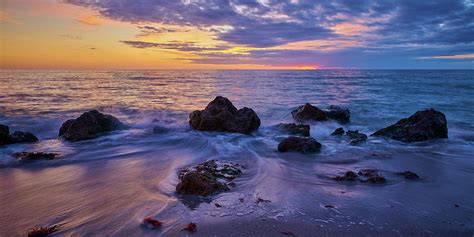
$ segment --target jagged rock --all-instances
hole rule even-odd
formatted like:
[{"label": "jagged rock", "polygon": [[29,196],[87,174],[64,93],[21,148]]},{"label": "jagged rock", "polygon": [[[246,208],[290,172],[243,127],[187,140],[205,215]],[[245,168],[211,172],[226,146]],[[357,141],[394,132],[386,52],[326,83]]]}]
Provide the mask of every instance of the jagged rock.
[{"label": "jagged rock", "polygon": [[348,130],[346,133],[346,134],[349,138],[349,143],[352,145],[356,145],[364,141],[368,138],[366,134],[360,133],[356,130],[354,131]]},{"label": "jagged rock", "polygon": [[284,124],[286,123],[280,123],[278,126],[280,129],[285,131],[292,135],[298,135],[308,137],[310,136],[310,126],[308,125],[291,123]]},{"label": "jagged rock", "polygon": [[335,129],[333,133],[330,135],[336,136],[340,136],[344,135],[345,132],[343,128],[342,127],[338,127],[340,128]]},{"label": "jagged rock", "polygon": [[433,109],[428,109],[426,110],[418,111],[414,114],[407,118],[401,119],[396,123],[390,126],[380,130],[372,134],[372,136],[382,136],[387,137],[405,142],[414,142],[440,138],[447,138],[448,134],[447,121],[445,116],[443,113]]},{"label": "jagged rock", "polygon": [[322,146],[320,143],[313,138],[307,137],[298,137],[292,136],[285,139],[279,143],[278,147],[278,151],[281,152],[293,152],[308,153],[319,152]]},{"label": "jagged rock", "polygon": [[180,181],[176,187],[176,192],[185,195],[192,195],[207,196],[230,190],[230,182],[242,174],[242,166],[238,164],[214,160],[211,160],[192,167],[183,169],[178,174]]},{"label": "jagged rock", "polygon": [[59,137],[63,138],[68,141],[78,141],[82,140],[93,139],[97,137],[103,133],[127,128],[127,126],[122,123],[115,117],[111,115],[101,113],[96,110],[91,110],[91,111],[84,113],[76,119],[70,119],[63,123],[59,131]]},{"label": "jagged rock", "polygon": [[249,134],[259,128],[261,122],[258,116],[252,109],[245,107],[238,110],[227,98],[218,95],[214,100],[209,103],[204,110],[197,110],[191,113],[189,117],[189,124],[194,129],[202,131],[212,131],[231,132]]},{"label": "jagged rock", "polygon": [[28,143],[37,142],[38,138],[30,132],[26,132],[16,131],[11,134],[10,135],[9,127],[5,125],[0,125],[0,145],[6,145],[18,143]]},{"label": "jagged rock", "polygon": [[12,155],[15,159],[28,161],[41,160],[49,160],[56,159],[58,156],[58,154],[56,153],[36,152],[18,152],[20,153],[15,153]]},{"label": "jagged rock", "polygon": [[409,171],[405,171],[403,172],[398,172],[395,174],[402,176],[404,176],[404,178],[409,179],[418,179],[419,177],[416,173]]},{"label": "jagged rock", "polygon": [[350,121],[350,112],[348,108],[333,105],[329,106],[327,110],[323,110],[319,108],[308,103],[304,104],[291,112],[293,117],[297,121],[305,121],[309,120],[318,121],[326,121],[330,119],[336,120],[338,122],[342,124],[349,123]]},{"label": "jagged rock", "polygon": [[339,106],[331,105],[331,107],[330,105],[326,111],[325,111],[329,119],[333,119],[342,124],[345,124],[350,122],[350,112],[348,108]]}]

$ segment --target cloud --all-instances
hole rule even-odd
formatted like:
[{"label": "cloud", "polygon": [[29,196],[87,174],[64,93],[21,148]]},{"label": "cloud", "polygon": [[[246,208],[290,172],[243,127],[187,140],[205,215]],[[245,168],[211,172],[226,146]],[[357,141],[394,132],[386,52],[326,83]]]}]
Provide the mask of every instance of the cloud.
[{"label": "cloud", "polygon": [[77,21],[83,24],[90,25],[90,26],[94,26],[101,25],[103,21],[98,17],[90,15],[86,16],[84,16],[77,19]]},{"label": "cloud", "polygon": [[65,39],[74,40],[82,40],[82,37],[80,36],[67,34],[63,34],[59,36]]},{"label": "cloud", "polygon": [[474,59],[474,54],[462,54],[458,55],[454,55],[438,56],[422,57],[418,57],[421,59]]},{"label": "cloud", "polygon": [[2,10],[0,10],[0,22],[6,22],[16,24],[20,23],[19,22],[7,12]]},{"label": "cloud", "polygon": [[157,43],[141,41],[121,41],[121,42],[136,48],[142,49],[151,48],[172,49],[187,52],[197,52],[212,51],[225,50],[231,47],[228,46],[223,46],[205,47],[201,46],[195,42],[179,42],[177,41],[165,43]]},{"label": "cloud", "polygon": [[[283,60],[303,60],[299,55],[306,56],[305,60],[315,61],[311,57],[326,55],[327,60],[332,61],[334,57],[327,57],[327,52],[331,51],[332,55],[347,56],[347,51],[371,60],[374,54],[384,55],[388,62],[392,62],[389,53],[395,53],[400,60],[441,55],[461,55],[471,53],[465,49],[474,45],[474,3],[466,0],[441,0],[421,1],[403,0],[381,1],[364,0],[352,1],[342,0],[326,1],[304,0],[293,1],[275,0],[178,0],[174,1],[160,0],[63,0],[68,3],[94,9],[103,17],[140,24],[162,24],[168,27],[142,26],[142,36],[157,33],[173,33],[183,27],[195,27],[215,35],[215,39],[227,42],[231,45],[262,49],[250,51],[244,58],[231,57],[229,61],[253,61],[258,60],[276,62],[278,56]],[[178,45],[167,43],[153,43],[138,41],[122,41],[130,46],[140,48],[162,48],[205,53],[209,51],[195,44],[187,45]],[[303,47],[283,48],[275,52],[273,48],[301,44],[301,42],[313,42],[313,47],[307,45]],[[219,61],[224,59],[207,55],[211,58],[199,60]]]}]

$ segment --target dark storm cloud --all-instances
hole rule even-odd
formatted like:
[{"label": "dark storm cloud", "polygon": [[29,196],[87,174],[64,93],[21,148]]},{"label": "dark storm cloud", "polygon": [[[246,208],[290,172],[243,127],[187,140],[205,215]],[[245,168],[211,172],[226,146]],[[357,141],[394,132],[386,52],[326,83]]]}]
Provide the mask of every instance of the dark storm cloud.
[{"label": "dark storm cloud", "polygon": [[[218,38],[231,43],[263,48],[305,40],[332,40],[339,39],[352,40],[356,38],[364,42],[365,47],[346,48],[341,50],[362,53],[368,49],[382,52],[388,48],[395,52],[410,52],[407,57],[417,52],[422,53],[427,48],[435,49],[440,46],[449,45],[453,53],[472,53],[472,50],[463,51],[466,45],[471,46],[474,41],[474,0],[432,0],[428,1],[408,0],[375,1],[367,0],[349,1],[345,0],[327,1],[303,0],[286,1],[278,0],[255,1],[243,0],[184,0],[180,1],[158,0],[64,0],[69,3],[95,9],[105,16],[114,19],[138,23],[163,23],[178,26],[194,26],[216,32]],[[361,22],[370,30],[363,35],[341,35],[331,29],[335,24]],[[158,47],[167,45],[155,45],[145,42],[129,44],[141,48]],[[217,31],[211,27],[224,25],[233,27],[223,31]],[[165,29],[142,28],[141,30],[152,32],[165,32]],[[250,57],[261,58],[256,52],[251,52]],[[284,55],[282,57],[291,53],[287,50]],[[398,50],[405,47],[409,50]]]}]

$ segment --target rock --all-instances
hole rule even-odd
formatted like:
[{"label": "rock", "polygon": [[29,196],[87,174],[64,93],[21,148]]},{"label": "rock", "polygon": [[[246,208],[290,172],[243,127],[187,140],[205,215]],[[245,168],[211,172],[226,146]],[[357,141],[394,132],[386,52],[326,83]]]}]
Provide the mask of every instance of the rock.
[{"label": "rock", "polygon": [[56,225],[52,226],[49,226],[37,227],[29,229],[28,233],[28,237],[44,237],[54,233],[60,230],[61,225]]},{"label": "rock", "polygon": [[0,141],[1,141],[9,136],[10,132],[9,131],[9,127],[5,125],[0,124]]},{"label": "rock", "polygon": [[245,134],[249,134],[259,128],[261,122],[258,116],[252,109],[245,107],[239,110],[226,98],[218,95],[214,100],[209,103],[204,110],[197,110],[191,113],[189,117],[189,123],[192,128],[201,131],[211,131],[232,132]]},{"label": "rock", "polygon": [[238,164],[228,162],[224,162],[213,160],[211,160],[189,168],[181,170],[178,176],[180,181],[176,187],[176,192],[185,195],[192,195],[207,196],[230,190],[229,183],[242,174],[242,166]]},{"label": "rock", "polygon": [[327,116],[326,112],[308,103],[306,103],[306,104],[299,107],[291,112],[292,115],[295,120],[298,121],[312,120],[317,121],[324,121],[328,120],[328,116]]},{"label": "rock", "polygon": [[358,176],[355,172],[351,171],[347,171],[344,175],[340,176],[333,177],[332,179],[338,181],[356,181],[358,177]]},{"label": "rock", "polygon": [[386,179],[382,176],[379,175],[377,170],[375,169],[362,169],[356,174],[355,172],[351,171],[347,171],[344,175],[340,176],[336,176],[330,179],[332,179],[338,181],[356,181],[358,180],[363,183],[369,183],[378,184],[385,183]]},{"label": "rock", "polygon": [[150,229],[152,229],[161,228],[163,224],[164,223],[160,221],[152,218],[150,217],[148,217],[144,219],[142,223],[144,226]]},{"label": "rock", "polygon": [[419,177],[416,173],[409,171],[405,171],[403,172],[398,172],[395,174],[399,175],[404,176],[405,179],[409,179],[413,180],[414,179],[418,179]]},{"label": "rock", "polygon": [[359,170],[358,174],[362,176],[369,177],[378,176],[378,170],[374,169],[361,169],[363,170]]},{"label": "rock", "polygon": [[17,152],[19,153],[15,153],[12,155],[15,159],[28,161],[41,160],[49,160],[56,159],[59,155],[55,153],[37,152]]},{"label": "rock", "polygon": [[376,184],[385,183],[386,181],[386,179],[378,174],[378,170],[374,169],[361,169],[363,170],[359,170],[358,174],[361,176],[364,176],[369,178],[365,180],[360,180],[363,182],[373,183]]},{"label": "rock", "polygon": [[349,143],[352,145],[356,145],[364,141],[368,138],[366,134],[360,133],[356,130],[354,131],[348,130],[346,133],[346,134],[349,138]]},{"label": "rock", "polygon": [[372,136],[382,136],[405,142],[414,142],[440,138],[447,138],[448,134],[447,121],[445,116],[443,113],[433,109],[428,109],[426,110],[419,111],[407,118],[401,119],[396,123],[390,126],[380,130],[372,134]]},{"label": "rock", "polygon": [[70,119],[63,123],[59,131],[59,137],[63,138],[68,141],[77,141],[91,139],[95,138],[103,133],[127,128],[127,126],[122,123],[115,117],[107,114],[103,114],[96,110],[91,110],[91,111],[84,113],[76,119]]},{"label": "rock", "polygon": [[298,135],[308,137],[310,136],[310,126],[308,125],[291,123],[284,124],[286,123],[281,123],[277,126],[282,130],[286,130],[285,131],[292,135]]},{"label": "rock", "polygon": [[32,133],[28,132],[15,131],[12,135],[11,133],[11,139],[13,143],[30,143],[37,142],[38,140],[38,138],[34,135]]},{"label": "rock", "polygon": [[331,135],[335,136],[339,136],[344,135],[345,132],[343,128],[341,127],[338,128],[334,130],[334,131]]},{"label": "rock", "polygon": [[348,108],[333,105],[329,106],[327,110],[322,110],[317,107],[307,103],[303,105],[292,111],[293,118],[297,121],[304,121],[308,120],[319,121],[326,121],[330,119],[335,120],[341,124],[350,123],[350,112]]},{"label": "rock", "polygon": [[330,106],[329,106],[326,112],[328,118],[331,119],[335,120],[340,123],[342,124],[346,124],[350,122],[350,112],[348,108],[339,106],[332,105]]},{"label": "rock", "polygon": [[281,152],[293,152],[308,153],[319,152],[322,146],[322,145],[313,138],[303,137],[298,137],[292,136],[285,139],[279,143],[278,147],[278,151]]},{"label": "rock", "polygon": [[9,127],[5,125],[0,125],[0,145],[6,145],[18,143],[30,143],[37,142],[38,138],[30,132],[26,132],[16,131],[11,134],[10,135]]},{"label": "rock", "polygon": [[386,183],[386,179],[384,177],[380,176],[373,176],[375,177],[371,177],[364,181],[365,182],[377,184]]}]

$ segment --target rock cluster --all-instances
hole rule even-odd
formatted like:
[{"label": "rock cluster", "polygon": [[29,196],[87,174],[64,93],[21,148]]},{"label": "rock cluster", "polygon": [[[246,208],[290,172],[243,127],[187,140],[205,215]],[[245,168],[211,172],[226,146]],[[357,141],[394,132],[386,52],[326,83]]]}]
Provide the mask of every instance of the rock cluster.
[{"label": "rock cluster", "polygon": [[0,124],[0,146],[2,145],[6,145],[18,143],[28,143],[37,142],[38,138],[30,132],[26,132],[16,131],[10,134],[9,127],[5,125]]},{"label": "rock cluster", "polygon": [[63,123],[59,131],[59,137],[60,137],[68,141],[77,141],[91,139],[95,138],[104,133],[112,131],[126,128],[127,126],[122,123],[115,117],[111,115],[101,113],[96,110],[91,110],[91,111],[84,113],[79,117],[75,119],[70,119]]},{"label": "rock cluster", "polygon": [[242,174],[242,166],[238,164],[227,162],[214,160],[210,160],[192,167],[183,169],[179,172],[178,177],[180,181],[176,187],[177,194],[190,195],[207,196],[227,191],[235,184],[232,181]]},{"label": "rock cluster", "polygon": [[381,184],[386,182],[386,180],[383,176],[379,175],[378,171],[374,169],[362,169],[357,173],[353,171],[347,171],[344,175],[332,177],[333,180],[340,181],[357,181],[371,183],[377,184]]},{"label": "rock cluster", "polygon": [[252,109],[245,107],[238,110],[227,98],[218,95],[214,100],[209,103],[204,110],[196,110],[189,115],[189,124],[194,129],[202,131],[209,131],[232,132],[245,134],[249,134],[259,128],[261,122],[258,116]]}]

